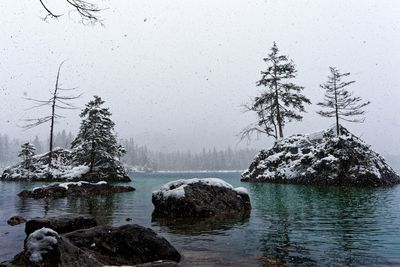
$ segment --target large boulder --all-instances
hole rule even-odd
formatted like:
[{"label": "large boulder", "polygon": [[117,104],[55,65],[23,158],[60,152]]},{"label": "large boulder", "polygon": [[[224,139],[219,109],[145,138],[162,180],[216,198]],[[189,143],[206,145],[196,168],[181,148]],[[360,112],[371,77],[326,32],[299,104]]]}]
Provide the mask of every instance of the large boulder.
[{"label": "large boulder", "polygon": [[61,148],[54,148],[52,155],[52,168],[48,169],[49,152],[42,154],[33,156],[33,157],[28,167],[26,164],[22,163],[6,168],[2,174],[0,180],[7,181],[82,181],[80,180],[91,182],[107,181],[112,182],[129,182],[131,181],[122,165],[117,160],[108,164],[101,168],[98,168],[94,171],[90,171],[90,167],[83,165],[76,165],[73,160],[72,154],[70,150]]},{"label": "large boulder", "polygon": [[134,224],[130,224],[119,227],[105,226],[98,226],[93,228],[75,231],[64,235],[71,243],[85,251],[89,255],[99,260],[104,265],[132,265],[163,260],[179,262],[181,257],[177,250],[164,238],[156,234],[153,230]]},{"label": "large boulder", "polygon": [[251,209],[250,199],[246,189],[242,188],[233,188],[233,186],[220,179],[214,178],[207,178],[201,179],[193,178],[195,179],[179,180],[170,182],[166,184],[152,194],[152,201],[155,207],[152,217],[202,217],[225,216],[232,214],[249,214]]},{"label": "large boulder", "polygon": [[28,236],[35,231],[40,229],[44,227],[44,228],[48,228],[53,230],[60,234],[71,232],[76,230],[89,228],[97,226],[97,222],[93,217],[88,215],[69,214],[67,215],[55,216],[40,218],[34,218],[26,222],[25,228],[25,232],[27,236]]},{"label": "large boulder", "polygon": [[4,264],[4,266],[15,267],[68,267],[72,266],[91,267],[95,267],[102,266],[102,264],[94,258],[84,252],[84,251],[73,245],[66,239],[53,230],[48,228],[42,228],[30,234],[27,238],[24,247],[24,251],[15,256],[11,262]]},{"label": "large boulder", "polygon": [[341,126],[339,137],[336,134],[336,129],[334,128],[308,135],[295,135],[280,139],[269,149],[261,151],[256,157],[248,169],[242,175],[242,181],[252,182],[290,183],[297,184],[324,185],[355,186],[383,186],[392,185],[400,183],[400,177],[386,162],[379,154],[371,150],[370,146]]},{"label": "large boulder", "polygon": [[92,183],[84,181],[80,181],[78,182],[54,183],[48,185],[34,188],[31,190],[25,190],[20,192],[18,196],[25,198],[58,198],[70,196],[79,196],[102,195],[108,195],[116,193],[126,192],[130,192],[135,190],[135,188],[128,186],[114,186],[104,181],[96,183]]}]

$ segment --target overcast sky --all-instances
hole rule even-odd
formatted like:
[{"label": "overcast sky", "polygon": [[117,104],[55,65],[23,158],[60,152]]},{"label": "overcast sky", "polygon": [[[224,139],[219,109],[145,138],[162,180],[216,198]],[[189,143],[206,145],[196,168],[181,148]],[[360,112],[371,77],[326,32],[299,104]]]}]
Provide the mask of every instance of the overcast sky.
[{"label": "overcast sky", "polygon": [[[352,78],[357,81],[351,88],[355,93],[372,102],[364,124],[345,124],[350,130],[359,135],[379,152],[387,154],[399,154],[400,113],[399,109],[400,85],[400,1],[343,1],[225,0],[141,0],[97,1],[101,7],[108,8],[101,13],[105,26],[83,26],[74,13],[66,13],[60,20],[44,22],[41,18],[45,15],[38,0],[0,1],[0,132],[24,139],[37,135],[44,137],[48,130],[47,126],[25,131],[18,127],[24,118],[35,117],[46,111],[25,111],[30,105],[22,97],[48,98],[49,89],[53,89],[57,68],[61,61],[67,59],[61,74],[61,80],[64,87],[78,86],[84,96],[75,103],[82,107],[95,93],[104,98],[111,110],[119,136],[124,138],[132,136],[141,144],[146,144],[151,148],[164,150],[239,147],[246,147],[246,143],[238,144],[237,133],[255,118],[252,114],[242,114],[240,106],[260,91],[255,85],[264,66],[263,60],[275,40],[282,53],[290,55],[298,67],[298,84],[306,87],[304,93],[315,103],[322,99],[323,93],[319,86],[328,74],[330,65],[352,73]],[[286,134],[312,132],[330,126],[335,121],[318,117],[314,112],[319,109],[313,105],[308,107],[302,123],[293,123],[284,130]],[[67,129],[75,133],[79,126],[79,111],[63,112],[68,118],[57,123],[57,130]],[[64,12],[63,0],[50,1],[56,13]],[[271,141],[265,137],[262,141],[250,143],[253,147],[268,145]]]}]

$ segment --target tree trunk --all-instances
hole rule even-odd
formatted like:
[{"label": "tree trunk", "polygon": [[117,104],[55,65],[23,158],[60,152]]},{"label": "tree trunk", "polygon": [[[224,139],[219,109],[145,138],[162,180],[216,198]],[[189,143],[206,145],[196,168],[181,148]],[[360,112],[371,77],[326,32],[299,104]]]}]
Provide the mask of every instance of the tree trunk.
[{"label": "tree trunk", "polygon": [[52,166],[53,147],[53,140],[54,130],[55,114],[55,110],[57,98],[57,94],[59,81],[60,72],[62,64],[60,64],[57,75],[54,93],[53,96],[52,108],[51,119],[50,132],[50,136],[49,141],[50,139],[49,146],[49,168],[53,167]]},{"label": "tree trunk", "polygon": [[277,108],[277,120],[279,132],[279,137],[282,138],[283,138],[282,120],[280,112],[279,99],[278,88],[276,78],[276,66],[274,66],[274,74],[275,78],[274,82],[275,90],[275,100]]},{"label": "tree trunk", "polygon": [[338,111],[337,94],[336,79],[336,75],[334,72],[334,84],[335,100],[335,107],[336,123],[336,128],[337,136],[341,135],[340,134],[339,116]]}]

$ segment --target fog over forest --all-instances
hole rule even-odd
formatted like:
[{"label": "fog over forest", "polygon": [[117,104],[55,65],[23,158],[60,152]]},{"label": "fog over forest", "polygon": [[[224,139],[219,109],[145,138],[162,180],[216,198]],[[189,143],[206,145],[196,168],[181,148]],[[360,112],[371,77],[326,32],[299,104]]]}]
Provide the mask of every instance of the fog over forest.
[{"label": "fog over forest", "polygon": [[[62,87],[78,87],[78,92],[84,95],[74,103],[81,108],[95,94],[102,96],[113,115],[119,139],[133,138],[134,142],[153,151],[169,152],[190,150],[201,153],[203,149],[258,149],[272,143],[274,139],[263,137],[257,141],[239,143],[238,132],[255,119],[254,114],[243,114],[241,106],[261,90],[255,85],[265,64],[262,59],[266,56],[273,42],[277,42],[281,52],[294,60],[298,70],[296,83],[305,87],[304,93],[314,104],[322,99],[324,93],[319,87],[329,73],[329,66],[336,66],[344,71],[349,71],[356,82],[350,89],[372,103],[367,108],[366,121],[362,124],[344,124],[382,154],[399,154],[400,144],[397,140],[400,127],[397,108],[397,102],[400,96],[398,63],[400,59],[398,31],[400,19],[400,3],[393,1],[324,1],[274,1],[260,0],[247,2],[237,1],[129,1],[99,1],[100,6],[106,8],[101,14],[104,26],[82,26],[72,13],[49,23],[43,22],[44,12],[38,1],[21,0],[17,1],[1,1],[0,14],[2,19],[0,50],[0,133],[22,140],[30,140],[37,135],[44,141],[48,135],[48,126],[43,126],[26,131],[20,128],[24,119],[47,113],[47,109],[27,110],[32,105],[24,97],[46,99],[54,85],[57,68],[62,60],[66,60],[61,76]],[[303,121],[289,124],[285,129],[286,134],[313,132],[330,126],[335,121],[319,117],[315,112],[319,107],[307,106]],[[61,112],[64,117],[56,125],[56,131],[68,130],[76,135],[79,125],[79,110]],[[63,1],[55,1],[50,4],[56,10],[64,10]]]}]

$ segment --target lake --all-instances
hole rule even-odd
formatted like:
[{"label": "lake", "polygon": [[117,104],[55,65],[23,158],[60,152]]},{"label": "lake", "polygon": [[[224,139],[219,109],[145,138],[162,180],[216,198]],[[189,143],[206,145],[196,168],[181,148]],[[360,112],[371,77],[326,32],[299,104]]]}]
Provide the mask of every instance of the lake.
[{"label": "lake", "polygon": [[[32,217],[70,213],[85,213],[94,215],[99,223],[118,225],[125,224],[127,218],[131,218],[132,222],[151,228],[169,240],[183,255],[182,266],[263,266],[267,265],[310,266],[356,266],[377,264],[391,266],[400,266],[400,186],[388,188],[369,189],[330,187],[316,187],[296,185],[256,184],[240,183],[240,173],[157,173],[153,174],[134,174],[132,184],[137,190],[133,192],[117,194],[113,196],[35,200],[17,198],[17,192],[40,185],[40,183],[22,183],[0,182],[0,262],[11,258],[22,249],[25,236],[24,225],[10,227],[5,223],[9,217],[18,214],[28,218]],[[249,218],[218,221],[200,220],[189,222],[152,222],[151,216],[153,208],[151,201],[151,192],[171,180],[194,177],[218,177],[236,186],[246,187],[250,193],[253,209]]]}]

